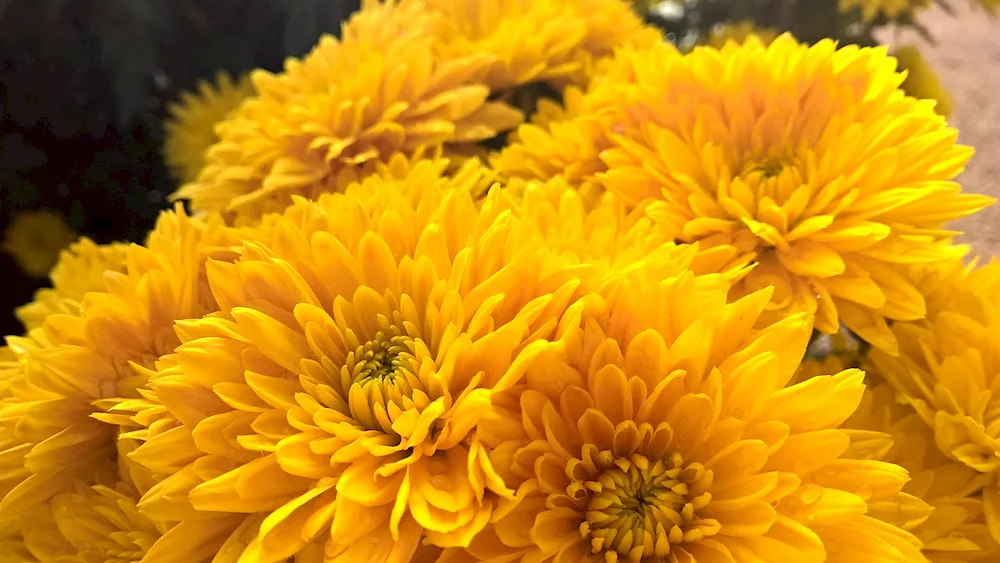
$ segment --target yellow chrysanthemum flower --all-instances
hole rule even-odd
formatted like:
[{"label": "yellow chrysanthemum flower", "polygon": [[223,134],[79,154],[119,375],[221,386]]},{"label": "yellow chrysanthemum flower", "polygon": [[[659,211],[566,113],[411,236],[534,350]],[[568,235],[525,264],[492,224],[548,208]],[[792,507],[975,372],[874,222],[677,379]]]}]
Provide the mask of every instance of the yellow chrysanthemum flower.
[{"label": "yellow chrysanthemum flower", "polygon": [[[971,149],[955,144],[957,134],[933,109],[933,102],[908,98],[897,88],[902,80],[884,49],[841,48],[829,40],[805,47],[785,34],[767,48],[752,38],[742,46],[731,43],[721,50],[698,48],[684,56],[666,44],[648,51],[621,51],[617,74],[627,78],[596,87],[591,94],[599,110],[566,127],[578,133],[599,128],[605,135],[580,134],[589,144],[581,160],[568,161],[552,155],[548,169],[536,164],[535,170],[559,172],[573,165],[582,168],[633,206],[650,201],[648,214],[680,242],[700,242],[702,246],[731,245],[752,256],[758,265],[733,291],[735,298],[773,284],[774,298],[762,320],[765,324],[798,311],[815,312],[817,329],[835,334],[841,323],[873,345],[893,351],[896,343],[885,319],[910,320],[924,316],[923,299],[899,270],[909,264],[945,260],[963,252],[947,243],[955,233],[941,228],[944,222],[975,212],[994,201],[984,196],[963,194],[953,179],[969,160]],[[560,154],[550,145],[551,137],[527,136],[521,128],[521,154]]]},{"label": "yellow chrysanthemum flower", "polygon": [[172,352],[178,342],[173,323],[178,320],[201,317],[218,309],[205,278],[205,260],[231,261],[236,255],[218,216],[208,222],[187,218],[182,209],[162,215],[145,246],[132,245],[127,251],[126,271],[105,273],[107,292],[91,292],[84,297],[79,315],[60,314],[47,317],[41,328],[31,331],[27,337],[7,337],[13,358],[4,363],[5,388],[0,403],[0,469],[0,526],[79,480],[88,483],[115,457],[115,423],[123,420],[100,412],[118,403],[122,397],[138,397],[145,382],[145,373],[135,368],[150,368],[159,356]]},{"label": "yellow chrysanthemum flower", "polygon": [[84,237],[61,252],[58,262],[49,275],[53,288],[38,290],[32,302],[17,309],[15,313],[28,331],[41,327],[47,317],[53,313],[80,315],[80,303],[85,295],[90,292],[105,290],[104,280],[105,272],[121,272],[125,270],[126,251],[129,245],[118,243],[99,245]]},{"label": "yellow chrysanthemum flower", "polygon": [[440,32],[443,47],[448,53],[487,54],[494,59],[483,82],[493,90],[501,90],[533,82],[546,81],[562,86],[567,83],[585,84],[592,74],[598,59],[611,55],[614,48],[626,45],[649,46],[663,39],[660,31],[644,24],[624,0],[485,0],[474,2],[463,0],[423,0],[443,15]]},{"label": "yellow chrysanthemum flower", "polygon": [[866,515],[869,504],[895,499],[906,480],[906,471],[885,462],[844,459],[851,440],[837,427],[854,412],[863,394],[862,373],[853,369],[786,388],[809,339],[809,318],[801,313],[757,332],[751,327],[770,299],[768,289],[727,305],[726,289],[682,271],[666,278],[637,272],[602,289],[603,298],[578,301],[562,317],[558,338],[539,344],[539,352],[524,364],[524,384],[495,395],[491,415],[482,423],[478,434],[492,449],[491,461],[517,496],[463,554],[451,560],[633,562],[827,561],[831,562],[920,561],[919,542],[906,532]]},{"label": "yellow chrysanthemum flower", "polygon": [[164,136],[163,147],[164,159],[176,179],[182,183],[196,180],[205,163],[205,152],[220,139],[215,127],[235,112],[244,101],[255,93],[253,85],[247,76],[236,82],[229,74],[219,72],[214,82],[198,81],[197,92],[183,92],[178,101],[168,105],[168,117],[164,123]]},{"label": "yellow chrysanthemum flower", "polygon": [[985,563],[1000,558],[1000,546],[991,538],[987,527],[981,490],[992,478],[964,465],[947,459],[936,447],[932,431],[912,408],[897,401],[894,390],[886,384],[877,384],[868,388],[857,412],[845,422],[844,428],[858,430],[851,438],[863,444],[870,442],[873,432],[883,432],[891,437],[891,448],[875,458],[900,465],[909,472],[911,479],[903,488],[903,493],[914,499],[919,499],[929,504],[932,511],[925,514],[919,506],[911,503],[905,512],[873,510],[875,516],[888,521],[894,521],[907,528],[923,543],[925,555],[934,563],[969,562]]},{"label": "yellow chrysanthemum flower", "polygon": [[514,180],[505,186],[504,193],[511,196],[513,207],[528,229],[550,249],[571,261],[596,266],[598,275],[605,276],[624,273],[642,263],[648,269],[658,263],[672,272],[682,263],[699,275],[720,274],[730,285],[748,272],[747,260],[731,247],[715,247],[701,252],[696,245],[675,246],[673,239],[666,237],[663,231],[655,228],[642,209],[629,209],[615,194],[606,193],[596,198],[572,186],[561,176],[546,182]]},{"label": "yellow chrysanthemum flower", "polygon": [[986,476],[984,493],[986,520],[995,541],[1000,542],[1000,442],[996,435],[1000,412],[1000,395],[996,390],[1000,379],[1000,262],[994,261],[980,268],[962,268],[960,263],[927,272],[917,285],[928,295],[928,317],[922,321],[894,324],[892,328],[900,343],[900,356],[895,358],[874,350],[870,357],[876,371],[892,385],[932,431],[935,444],[945,456]]},{"label": "yellow chrysanthemum flower", "polygon": [[485,54],[449,57],[442,56],[435,32],[442,15],[426,8],[420,0],[404,0],[382,4],[370,2],[344,25],[341,41],[327,36],[303,60],[289,59],[282,74],[274,75],[258,70],[251,76],[260,95],[247,101],[220,132],[220,141],[207,152],[207,163],[198,180],[182,187],[174,197],[189,199],[195,211],[224,210],[240,219],[255,219],[264,213],[285,208],[296,194],[312,198],[341,186],[336,180],[343,170],[385,160],[397,152],[412,152],[422,147],[446,144],[459,146],[474,144],[515,126],[523,119],[521,113],[502,103],[487,101],[490,89],[480,81],[494,60]]},{"label": "yellow chrysanthemum flower", "polygon": [[952,114],[954,106],[952,97],[938,76],[930,66],[917,47],[910,45],[905,45],[897,48],[892,54],[897,60],[899,69],[907,73],[906,79],[900,87],[910,96],[923,99],[931,99],[937,102],[935,109],[941,115],[948,117]]},{"label": "yellow chrysanthemum flower", "polygon": [[[606,189],[593,179],[595,174],[605,169],[599,157],[601,151],[612,146],[607,133],[598,117],[616,102],[614,95],[599,95],[570,86],[564,91],[562,105],[546,99],[540,100],[536,111],[529,122],[522,125],[510,135],[510,144],[490,157],[490,164],[502,177],[541,180],[561,177],[585,193],[588,205],[594,204]],[[608,76],[600,93],[604,93],[624,81],[618,76]]]},{"label": "yellow chrysanthemum flower", "polygon": [[[859,409],[841,426],[851,436],[853,457],[880,460],[896,464],[906,469],[911,478],[897,499],[890,503],[876,503],[869,506],[869,515],[911,531],[922,542],[924,555],[934,563],[986,563],[1000,557],[1000,546],[990,536],[986,523],[981,489],[990,482],[990,477],[945,457],[936,446],[932,430],[912,408],[896,397],[895,391],[875,374],[869,371],[867,387]],[[831,355],[821,360],[806,360],[799,368],[796,379],[803,381],[821,373],[829,373],[844,369],[845,361],[839,355]]]},{"label": "yellow chrysanthemum flower", "polygon": [[755,24],[752,20],[742,20],[737,22],[728,22],[712,29],[708,38],[707,44],[715,48],[720,49],[728,42],[732,41],[738,44],[741,44],[751,37],[755,37],[765,46],[770,45],[778,36],[778,32],[769,28],[757,28]]},{"label": "yellow chrysanthemum flower", "polygon": [[23,211],[14,216],[4,233],[2,250],[11,256],[21,269],[29,276],[40,278],[45,277],[57,262],[60,252],[77,238],[76,233],[68,226],[60,215],[47,211]]},{"label": "yellow chrysanthemum flower", "polygon": [[879,15],[894,19],[906,14],[914,14],[931,5],[931,0],[839,0],[838,6],[841,12],[849,12],[857,8],[861,9],[862,18],[869,22],[875,20]]},{"label": "yellow chrysanthemum flower", "polygon": [[[74,482],[65,490],[56,494],[48,501],[34,507],[25,515],[21,526],[24,550],[32,555],[22,562],[52,563],[138,563],[152,544],[171,528],[167,525],[155,523],[140,513],[136,505],[138,499],[155,481],[155,477],[129,461],[127,455],[137,445],[131,440],[121,440],[118,445],[119,462],[117,470],[111,465],[97,476],[93,484],[88,485],[81,481]],[[202,545],[198,558],[190,560],[199,562],[211,560],[219,545]],[[198,543],[197,528],[173,528],[171,535],[185,535],[189,541]]]},{"label": "yellow chrysanthemum flower", "polygon": [[[563,262],[521,230],[499,196],[490,196],[479,211],[464,184],[477,178],[441,178],[441,167],[430,161],[417,164],[405,179],[374,176],[340,194],[324,194],[316,203],[300,199],[281,216],[266,218],[257,236],[246,239],[243,258],[232,264],[211,264],[207,280],[221,307],[220,314],[178,324],[182,342],[175,354],[162,360],[150,386],[158,406],[178,424],[150,426],[132,459],[167,477],[144,497],[138,507],[156,520],[198,521],[204,512],[240,514],[251,539],[240,548],[247,559],[270,561],[325,552],[327,559],[349,561],[408,561],[435,546],[466,545],[491,517],[502,498],[513,496],[496,474],[474,430],[493,394],[518,380],[515,353],[556,330],[555,320],[586,276],[586,266],[559,266]],[[146,563],[186,554],[185,541],[159,542],[147,555]],[[123,402],[116,413],[133,408]]]}]

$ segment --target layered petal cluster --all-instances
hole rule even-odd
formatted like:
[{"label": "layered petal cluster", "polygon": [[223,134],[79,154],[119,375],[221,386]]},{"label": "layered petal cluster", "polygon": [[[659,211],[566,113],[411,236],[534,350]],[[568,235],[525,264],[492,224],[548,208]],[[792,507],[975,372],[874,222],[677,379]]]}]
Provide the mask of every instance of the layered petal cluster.
[{"label": "layered petal cluster", "polygon": [[27,275],[38,278],[44,278],[57,262],[61,251],[78,237],[59,214],[48,211],[22,211],[14,216],[4,232],[0,250],[12,257],[18,265]]},{"label": "layered petal cluster", "polygon": [[475,2],[460,0],[423,0],[429,5],[443,14],[440,31],[444,47],[449,53],[484,54],[491,56],[493,61],[483,81],[493,90],[502,90],[535,82],[545,81],[561,87],[570,84],[584,85],[592,75],[599,59],[610,56],[615,48],[627,45],[650,46],[662,40],[661,32],[644,24],[627,2],[619,0],[486,0]]},{"label": "layered petal cluster", "polygon": [[1000,423],[1000,264],[995,261],[981,267],[964,267],[959,263],[928,271],[917,283],[928,297],[928,317],[922,321],[894,324],[892,328],[900,343],[900,354],[896,358],[874,349],[869,358],[875,369],[900,395],[901,400],[914,410],[933,435],[933,442],[944,456],[983,477],[986,522],[995,541],[1000,542],[1000,442],[997,429]]},{"label": "layered petal cluster", "polygon": [[642,265],[647,271],[655,265],[667,268],[663,275],[674,272],[679,267],[687,268],[699,275],[719,275],[730,285],[748,272],[748,260],[732,247],[714,247],[701,252],[697,245],[678,245],[661,230],[655,228],[642,209],[631,209],[613,194],[607,193],[598,196],[576,188],[563,178],[558,176],[546,182],[515,179],[505,185],[505,193],[514,200],[514,208],[528,229],[550,249],[570,261],[596,266],[598,275],[614,277]]},{"label": "layered petal cluster", "polygon": [[465,148],[515,126],[523,119],[520,112],[500,102],[487,101],[491,90],[482,82],[495,59],[484,53],[446,55],[436,31],[443,17],[420,0],[401,0],[384,3],[370,2],[344,25],[340,41],[326,35],[305,59],[289,59],[280,75],[257,70],[251,77],[259,95],[246,101],[218,133],[221,139],[206,153],[206,164],[198,179],[181,187],[174,197],[190,200],[195,211],[225,210],[234,219],[251,220],[288,206],[295,195],[313,198],[343,185],[336,180],[345,169],[370,166],[399,152],[410,153],[424,147],[443,145]]},{"label": "layered petal cluster", "polygon": [[522,125],[510,135],[510,144],[490,158],[491,166],[505,177],[533,180],[548,180],[560,176],[586,194],[588,204],[592,204],[606,190],[592,179],[595,173],[604,169],[598,155],[600,151],[611,146],[600,124],[594,117],[599,114],[603,104],[592,96],[585,96],[585,90],[569,86],[563,93],[562,105],[545,98],[540,99],[530,122]]},{"label": "layered petal cluster", "polygon": [[[564,173],[573,167],[586,169],[599,183],[632,205],[648,204],[648,214],[677,240],[711,246],[730,245],[753,257],[757,268],[732,290],[735,298],[771,284],[775,289],[764,323],[801,311],[814,313],[816,328],[829,334],[838,331],[841,323],[873,345],[895,353],[896,342],[886,320],[915,320],[924,316],[924,300],[902,272],[912,264],[942,261],[962,254],[963,248],[948,245],[955,232],[943,229],[942,223],[977,211],[993,202],[989,197],[964,194],[953,180],[969,159],[972,149],[955,144],[957,134],[933,108],[934,102],[907,97],[898,87],[904,78],[884,49],[842,47],[825,40],[813,46],[800,45],[786,34],[767,47],[752,38],[742,45],[730,43],[721,50],[700,47],[685,56],[666,44],[644,51],[622,50],[611,79],[594,87],[581,103],[594,109],[565,127],[576,132],[599,129],[602,134],[581,136],[588,142],[581,161],[550,157],[548,168],[536,163],[524,166],[545,173]],[[560,155],[546,135],[529,136],[522,127],[519,144],[506,150],[511,154]]]},{"label": "layered petal cluster", "polygon": [[[910,479],[894,502],[871,505],[869,514],[912,532],[922,542],[924,555],[934,563],[977,562],[994,561],[1000,554],[1000,546],[990,535],[987,526],[982,491],[992,478],[945,456],[937,447],[932,430],[893,388],[875,373],[868,371],[866,391],[858,409],[841,427],[851,436],[851,456],[860,459],[874,459],[897,464],[909,473]],[[835,352],[822,359],[806,359],[799,368],[796,379],[802,382],[821,373],[835,372],[849,365],[843,354]],[[852,361],[856,364],[860,359],[856,357]]]},{"label": "layered petal cluster", "polygon": [[[497,195],[488,197],[478,211],[470,192],[455,185],[470,178],[441,176],[441,169],[428,162],[418,164],[405,179],[372,176],[341,194],[325,194],[316,202],[300,199],[280,216],[269,218],[244,244],[241,258],[233,263],[210,262],[207,280],[221,312],[177,325],[182,345],[160,361],[149,387],[156,406],[135,413],[134,420],[153,419],[132,459],[166,478],[143,497],[138,507],[156,521],[197,522],[207,513],[239,515],[241,525],[232,536],[224,526],[216,530],[236,556],[262,561],[322,557],[327,561],[411,561],[447,547],[465,545],[484,527],[503,499],[515,495],[498,476],[475,430],[494,394],[517,383],[526,347],[556,331],[559,316],[579,288],[589,266],[564,262],[531,237]],[[187,545],[179,540],[158,542],[146,556],[149,563],[186,553]]]},{"label": "layered petal cluster", "polygon": [[201,317],[217,309],[205,278],[204,264],[210,257],[220,262],[236,258],[225,239],[228,233],[218,217],[207,222],[186,217],[181,209],[163,215],[144,246],[132,245],[127,251],[125,272],[105,272],[106,292],[90,292],[83,298],[79,314],[55,314],[47,317],[42,327],[31,331],[26,337],[8,337],[8,360],[3,363],[4,383],[0,403],[0,523],[14,522],[21,513],[69,487],[76,479],[89,486],[100,472],[117,457],[115,443],[118,423],[133,424],[128,418],[103,413],[124,398],[138,398],[146,380],[145,372],[159,356],[172,351],[178,342],[173,326],[176,320]]},{"label": "layered petal cluster", "polygon": [[852,369],[787,387],[807,343],[809,320],[801,313],[759,331],[751,328],[771,297],[765,289],[728,305],[725,287],[683,271],[669,277],[635,274],[606,285],[599,298],[586,298],[571,306],[561,321],[559,337],[539,344],[539,352],[525,364],[523,384],[494,395],[492,412],[482,423],[478,435],[492,448],[491,461],[517,495],[463,553],[454,553],[451,560],[608,562],[825,561],[831,562],[922,561],[919,541],[906,531],[867,515],[870,506],[894,500],[908,477],[901,468],[881,461],[849,459],[850,436],[837,427],[852,414],[863,396],[862,373]]},{"label": "layered petal cluster", "polygon": [[179,100],[168,105],[168,116],[163,125],[164,129],[163,151],[164,159],[176,179],[182,183],[196,180],[205,162],[205,152],[220,139],[215,127],[234,113],[244,101],[255,93],[254,87],[247,76],[235,81],[228,73],[219,72],[213,82],[203,80],[198,82],[196,91],[181,93]]},{"label": "layered petal cluster", "polygon": [[100,246],[84,236],[61,253],[57,264],[49,274],[52,287],[40,290],[36,293],[32,302],[17,309],[15,313],[28,331],[41,327],[47,317],[52,314],[80,315],[80,304],[87,293],[105,291],[104,273],[108,271],[115,272],[123,272],[125,268],[127,244],[116,243]]},{"label": "layered petal cluster", "polygon": [[[935,563],[970,562],[985,563],[1000,558],[1000,545],[991,537],[987,527],[982,490],[994,478],[944,456],[936,446],[932,430],[911,407],[897,400],[896,393],[888,384],[880,383],[868,388],[857,412],[844,423],[862,457],[870,457],[899,465],[909,472],[911,479],[904,487],[899,503],[903,510],[878,506],[872,507],[872,515],[910,530],[922,543],[925,555]],[[872,449],[870,445],[877,442],[876,431],[891,437],[891,446]],[[929,504],[930,512],[923,510],[921,503]]]},{"label": "layered petal cluster", "polygon": [[[152,522],[138,511],[136,504],[138,498],[154,481],[154,477],[127,459],[127,454],[137,446],[133,440],[122,440],[117,444],[119,459],[118,467],[111,465],[96,475],[92,484],[77,480],[45,502],[33,507],[22,519],[23,542],[20,547],[25,558],[18,561],[36,563],[138,563],[151,545],[167,531],[169,526]],[[209,546],[201,554],[201,560],[206,560],[218,546]],[[187,534],[189,541],[196,542],[197,538],[191,529],[172,532]]]}]

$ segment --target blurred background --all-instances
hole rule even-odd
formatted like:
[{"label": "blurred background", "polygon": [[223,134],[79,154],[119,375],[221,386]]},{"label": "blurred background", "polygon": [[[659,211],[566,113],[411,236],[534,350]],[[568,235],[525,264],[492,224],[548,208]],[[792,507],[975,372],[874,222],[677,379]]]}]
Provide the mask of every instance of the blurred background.
[{"label": "blurred background", "polygon": [[[40,247],[54,244],[65,245],[66,238],[84,234],[99,243],[118,241],[142,242],[176,185],[164,165],[161,148],[167,107],[182,91],[195,89],[198,80],[212,80],[220,69],[236,76],[255,68],[279,71],[285,57],[305,55],[323,33],[339,34],[340,23],[361,5],[358,0],[0,0],[0,234],[12,226],[39,232],[30,235]],[[33,293],[48,282],[45,276],[31,276],[5,251],[0,254],[0,334],[19,334],[24,331],[13,315],[14,308],[31,300]]]},{"label": "blurred background", "polygon": [[[170,104],[222,71],[237,77],[256,67],[278,72],[286,56],[304,56],[323,33],[338,34],[342,21],[359,8],[360,0],[0,0],[0,235],[18,240],[23,254],[42,257],[37,264],[13,259],[19,253],[0,240],[0,335],[24,332],[12,311],[48,283],[46,273],[61,248],[82,234],[101,244],[116,241],[142,242],[178,182],[169,172],[163,157],[164,123]],[[1000,159],[991,158],[1000,148],[1000,71],[1000,24],[982,8],[994,0],[932,0],[906,0],[903,4],[921,8],[913,18],[908,11],[892,16],[863,17],[864,6],[900,4],[876,0],[662,0],[633,0],[636,8],[682,48],[726,38],[741,39],[749,29],[790,32],[807,43],[825,37],[864,45],[915,46],[923,56],[918,62],[935,73],[954,103],[950,118],[961,131],[961,141],[977,148],[977,155],[961,180],[968,190],[1000,196]],[[976,254],[1000,253],[1000,208],[993,207],[960,224]],[[723,22],[747,22],[741,33],[738,26],[716,36]]]}]

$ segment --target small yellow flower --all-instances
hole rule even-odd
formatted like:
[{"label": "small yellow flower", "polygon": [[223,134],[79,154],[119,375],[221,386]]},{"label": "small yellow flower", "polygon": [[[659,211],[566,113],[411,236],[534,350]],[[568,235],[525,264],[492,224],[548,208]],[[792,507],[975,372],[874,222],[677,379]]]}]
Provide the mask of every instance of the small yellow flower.
[{"label": "small yellow flower", "polygon": [[943,116],[948,117],[952,114],[954,106],[952,97],[940,79],[917,48],[911,45],[904,45],[896,49],[892,54],[897,60],[900,71],[906,71],[907,77],[900,87],[910,96],[922,99],[931,99],[936,101],[935,110]]},{"label": "small yellow flower", "polygon": [[905,14],[914,14],[931,5],[931,0],[839,0],[839,8],[841,12],[848,12],[860,6],[863,20],[871,22],[881,15],[893,20]]},{"label": "small yellow flower", "polygon": [[4,233],[2,250],[13,258],[18,265],[27,275],[38,278],[45,277],[56,263],[62,250],[76,239],[76,233],[68,226],[60,215],[47,211],[23,211],[14,216]]},{"label": "small yellow flower", "polygon": [[189,182],[196,179],[205,162],[205,152],[220,139],[216,130],[217,125],[233,114],[244,101],[255,93],[253,85],[246,76],[236,82],[229,74],[219,72],[214,83],[199,80],[196,92],[182,92],[178,101],[168,105],[168,117],[164,123],[164,139],[163,148],[164,158],[175,178],[181,182]]},{"label": "small yellow flower", "polygon": [[125,268],[126,252],[128,245],[119,243],[99,245],[84,237],[61,252],[58,262],[49,275],[53,288],[38,290],[32,302],[19,308],[14,312],[29,331],[41,326],[49,315],[57,313],[80,315],[80,302],[88,292],[105,291],[105,272],[123,272]]},{"label": "small yellow flower", "polygon": [[708,38],[707,44],[715,48],[721,49],[727,42],[732,41],[738,44],[741,44],[751,37],[755,37],[765,46],[770,45],[778,36],[778,32],[769,28],[757,28],[755,24],[752,20],[743,20],[736,22],[728,22],[712,29]]}]

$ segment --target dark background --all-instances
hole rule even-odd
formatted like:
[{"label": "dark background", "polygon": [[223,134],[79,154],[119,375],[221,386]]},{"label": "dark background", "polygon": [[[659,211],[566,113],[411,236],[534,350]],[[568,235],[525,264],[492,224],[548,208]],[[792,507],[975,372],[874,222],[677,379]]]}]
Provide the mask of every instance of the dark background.
[{"label": "dark background", "polygon": [[[19,210],[46,209],[60,213],[72,229],[101,243],[116,241],[142,242],[176,185],[167,172],[161,158],[162,126],[167,104],[202,79],[212,80],[219,69],[236,75],[254,68],[280,70],[284,57],[305,55],[323,33],[338,34],[341,22],[360,5],[360,0],[0,0],[0,234]],[[33,293],[48,282],[26,277],[9,256],[0,252],[0,335],[23,333],[12,309],[31,300]]]}]

